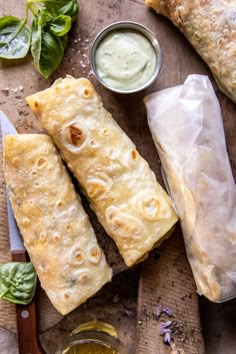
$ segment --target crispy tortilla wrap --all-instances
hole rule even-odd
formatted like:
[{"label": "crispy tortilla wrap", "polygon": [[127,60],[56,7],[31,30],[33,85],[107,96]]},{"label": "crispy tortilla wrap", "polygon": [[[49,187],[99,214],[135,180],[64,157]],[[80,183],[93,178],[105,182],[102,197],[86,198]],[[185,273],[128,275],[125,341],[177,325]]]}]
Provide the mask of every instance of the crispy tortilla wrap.
[{"label": "crispy tortilla wrap", "polygon": [[236,103],[236,4],[235,0],[145,0],[145,4],[152,7],[156,12],[164,15],[170,19],[183,33],[198,53],[210,68],[219,87],[224,93]]},{"label": "crispy tortilla wrap", "polygon": [[97,242],[93,229],[83,208],[79,197],[76,193],[73,185],[57,150],[49,136],[41,134],[20,134],[5,137],[4,158],[4,169],[5,177],[9,191],[9,196],[16,220],[22,234],[26,248],[37,272],[42,286],[55,308],[64,315],[71,311],[97,292],[105,283],[111,280],[112,271],[107,264],[104,255]]},{"label": "crispy tortilla wrap", "polygon": [[131,266],[142,259],[153,247],[164,239],[177,220],[170,198],[158,183],[147,162],[140,156],[133,143],[103,106],[101,99],[90,82],[86,79],[76,79],[68,77],[57,82],[52,87],[27,98],[28,103],[43,126],[53,138],[69,168],[78,180],[100,222],[108,233],[114,240],[127,265]]}]

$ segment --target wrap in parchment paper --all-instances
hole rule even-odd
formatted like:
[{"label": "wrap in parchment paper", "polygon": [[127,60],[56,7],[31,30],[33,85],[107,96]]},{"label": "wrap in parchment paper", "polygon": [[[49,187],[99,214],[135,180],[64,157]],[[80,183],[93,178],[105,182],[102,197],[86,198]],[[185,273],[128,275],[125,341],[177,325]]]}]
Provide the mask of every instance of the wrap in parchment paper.
[{"label": "wrap in parchment paper", "polygon": [[156,12],[164,15],[170,19],[180,30],[186,37],[210,68],[219,87],[219,88],[236,103],[236,0],[145,0],[145,4],[152,7]]},{"label": "wrap in parchment paper", "polygon": [[145,98],[149,124],[162,164],[170,193],[181,221],[187,252],[194,276],[199,294],[203,294],[210,300],[216,302],[223,302],[236,296],[236,189],[227,152],[220,108],[213,89],[209,80],[206,76],[196,75],[190,75],[183,85],[161,91],[150,95]]}]

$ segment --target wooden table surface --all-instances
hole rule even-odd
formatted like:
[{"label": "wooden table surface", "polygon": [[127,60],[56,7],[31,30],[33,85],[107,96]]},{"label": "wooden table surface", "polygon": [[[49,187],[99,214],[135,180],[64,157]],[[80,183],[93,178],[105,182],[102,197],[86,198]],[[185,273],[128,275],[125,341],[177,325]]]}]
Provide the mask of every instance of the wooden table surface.
[{"label": "wooden table surface", "polygon": [[[149,163],[161,184],[160,162],[148,128],[143,98],[148,93],[183,83],[189,74],[196,73],[208,75],[213,84],[221,106],[229,155],[234,175],[236,175],[236,141],[235,137],[236,121],[236,105],[219,91],[208,68],[183,36],[169,21],[146,8],[143,0],[99,0],[95,1],[79,0],[80,8],[78,19],[73,28],[63,62],[58,69],[48,80],[44,80],[36,71],[32,63],[32,58],[29,54],[24,60],[15,62],[0,61],[0,109],[7,114],[20,133],[43,132],[26,103],[25,97],[50,86],[54,80],[67,74],[77,77],[87,77],[93,82],[102,99],[107,110],[111,112],[121,127],[135,143],[139,152]],[[82,320],[98,317],[108,320],[117,326],[122,338],[127,345],[131,353],[148,354],[164,354],[170,352],[170,348],[164,345],[159,334],[159,321],[153,317],[153,310],[163,301],[178,309],[175,320],[186,319],[188,334],[182,345],[186,354],[203,354],[204,348],[200,331],[193,334],[195,328],[200,330],[198,311],[198,301],[190,269],[186,259],[181,233],[178,227],[176,233],[159,249],[154,251],[142,266],[139,290],[138,315],[134,314],[138,292],[137,283],[139,268],[126,274],[120,274],[105,290],[106,297],[103,292],[90,301],[77,312],[64,319],[52,308],[43,294],[39,296],[40,324],[41,339],[49,354],[55,348],[49,344],[53,334],[60,336],[61,332],[78,324],[78,314]],[[89,63],[89,51],[93,38],[105,26],[118,20],[130,20],[139,22],[150,28],[156,35],[163,51],[163,63],[159,77],[146,91],[131,95],[120,95],[109,92],[98,83],[92,74]],[[236,302],[232,301],[222,305],[210,304],[206,299],[200,299],[200,309],[207,354],[235,354],[236,340]],[[96,233],[106,252],[109,261],[118,273],[126,269],[112,242],[103,241],[108,238],[89,210]],[[0,15],[11,15],[24,17],[25,6],[24,1],[8,0],[0,3]],[[7,339],[15,346],[14,337],[3,329],[0,333],[0,343]],[[3,262],[3,247],[1,243],[0,262]],[[0,326],[13,330],[10,326],[5,326],[0,318]],[[164,285],[167,272],[170,284]],[[5,224],[1,228],[3,234],[7,233]],[[178,279],[173,287],[171,282]],[[57,322],[61,323],[50,330]],[[121,287],[121,294],[116,296]],[[172,272],[173,267],[177,265],[176,269]],[[177,343],[181,344],[180,336]],[[84,200],[87,211],[88,206]]]}]

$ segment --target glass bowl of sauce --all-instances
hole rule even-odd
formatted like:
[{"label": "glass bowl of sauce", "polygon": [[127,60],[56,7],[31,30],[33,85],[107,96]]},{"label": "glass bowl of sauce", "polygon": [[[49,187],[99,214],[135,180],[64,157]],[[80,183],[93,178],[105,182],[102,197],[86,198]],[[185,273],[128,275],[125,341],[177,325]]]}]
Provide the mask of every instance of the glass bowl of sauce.
[{"label": "glass bowl of sauce", "polygon": [[117,333],[115,329],[112,325],[99,321],[92,321],[87,323],[86,323],[79,326],[67,337],[61,346],[56,352],[55,354],[128,354],[128,352],[122,343],[119,339]]},{"label": "glass bowl of sauce", "polygon": [[90,61],[92,69],[99,82],[104,86],[114,92],[125,94],[137,92],[143,90],[152,84],[156,78],[160,70],[162,61],[162,52],[158,41],[152,32],[146,27],[136,22],[124,21],[120,21],[112,24],[104,28],[95,38],[90,51]]}]

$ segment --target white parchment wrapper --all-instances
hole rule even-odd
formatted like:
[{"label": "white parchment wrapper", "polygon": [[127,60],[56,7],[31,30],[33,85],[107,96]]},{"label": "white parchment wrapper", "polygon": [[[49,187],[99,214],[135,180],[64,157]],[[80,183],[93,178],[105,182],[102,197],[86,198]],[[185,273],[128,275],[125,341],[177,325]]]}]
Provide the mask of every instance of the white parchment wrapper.
[{"label": "white parchment wrapper", "polygon": [[183,85],[161,91],[147,96],[144,100],[146,106],[149,126],[160,157],[168,188],[181,222],[188,258],[192,269],[199,294],[203,294],[210,300],[216,302],[226,301],[236,296],[236,188],[227,152],[220,107],[209,79],[205,76],[199,75],[190,75]]}]

